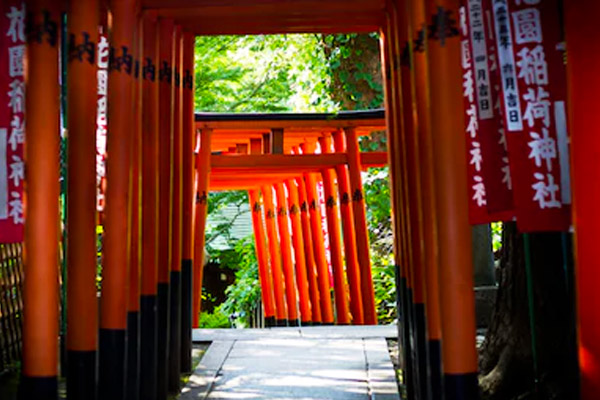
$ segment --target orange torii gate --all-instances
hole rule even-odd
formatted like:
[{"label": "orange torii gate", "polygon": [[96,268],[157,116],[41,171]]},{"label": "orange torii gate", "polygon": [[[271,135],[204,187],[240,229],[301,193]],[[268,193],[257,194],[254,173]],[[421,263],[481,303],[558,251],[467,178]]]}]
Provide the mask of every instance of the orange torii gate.
[{"label": "orange torii gate", "polygon": [[[283,1],[268,0],[215,2],[211,0],[26,0],[27,30],[24,8],[14,7],[15,24],[9,33],[27,41],[27,63],[23,64],[25,83],[25,159],[27,175],[24,192],[25,232],[22,399],[57,399],[58,331],[59,186],[60,65],[62,13],[67,13],[67,33],[74,51],[68,61],[69,200],[68,249],[68,396],[72,399],[164,398],[179,389],[178,369],[190,371],[191,325],[198,314],[208,190],[250,190],[265,311],[271,324],[292,324],[299,304],[301,323],[332,323],[334,319],[328,272],[323,260],[322,224],[315,185],[319,174],[337,172],[349,288],[348,294],[336,267],[337,320],[343,324],[346,310],[337,303],[348,301],[352,322],[373,323],[374,315],[360,178],[361,167],[388,163],[381,154],[358,154],[356,136],[383,126],[383,114],[368,122],[368,114],[273,119],[208,115],[193,119],[193,35],[293,33],[381,32],[386,96],[385,124],[389,141],[395,257],[398,270],[405,355],[404,371],[410,398],[432,398],[463,399],[477,399],[476,357],[463,119],[459,23],[459,0],[305,0]],[[597,136],[591,132],[598,124],[598,80],[597,1],[564,2],[571,101],[568,113],[572,139],[573,208],[576,247],[582,399],[595,399],[600,386],[599,299],[597,288],[598,190]],[[93,59],[101,15],[109,15],[110,66],[108,84],[108,154],[102,294],[99,317],[95,283],[95,203],[93,138],[95,134],[96,68]],[[304,269],[299,255],[291,269],[289,231],[283,268],[275,219],[278,213],[284,231],[291,216],[294,253],[304,252]],[[317,139],[326,142],[331,135],[335,140],[335,153],[312,155]],[[521,1],[494,0],[496,15]],[[196,128],[200,131],[200,150],[194,159]],[[299,289],[298,298],[284,287],[295,283]],[[274,185],[278,186],[279,210],[274,209]],[[269,216],[265,234],[262,214]],[[134,337],[140,341],[137,358]],[[420,40],[418,51],[409,44]],[[509,17],[496,21],[508,25]]]},{"label": "orange torii gate", "polygon": [[[387,165],[387,153],[363,153],[351,164],[352,157],[343,148],[334,153],[332,147],[332,136],[345,137],[347,131],[352,131],[349,139],[356,142],[352,148],[357,149],[357,133],[366,136],[372,131],[385,129],[383,111],[367,112],[343,112],[336,115],[330,114],[196,114],[196,127],[201,132],[211,131],[210,140],[200,141],[200,153],[207,155],[210,151],[210,166],[206,160],[198,169],[198,192],[203,194],[197,205],[204,204],[208,191],[235,190],[249,190],[260,270],[261,287],[267,324],[283,325],[333,323],[330,275],[323,238],[323,231],[329,231],[334,281],[333,290],[338,324],[376,323],[369,263],[355,259],[359,245],[355,238],[367,238],[366,226],[345,226],[349,240],[345,240],[346,252],[345,269],[341,246],[341,228],[336,186],[336,170],[346,166],[357,180],[362,168]],[[194,302],[194,316],[200,312],[200,290],[203,247],[196,247],[196,260]],[[327,227],[321,226],[320,203],[316,185],[322,178],[325,184],[325,197],[323,201],[327,210]],[[301,209],[311,209],[308,216],[312,226],[311,231],[304,234],[300,219]],[[344,203],[349,221],[362,220],[352,216],[356,211],[365,213],[364,204],[353,210],[346,206],[353,203],[348,195]],[[315,304],[309,294],[309,280],[319,283],[318,294],[319,302]],[[298,180],[310,188],[308,197],[300,204]],[[270,252],[266,247],[260,214],[263,206]],[[197,220],[196,237],[202,243],[204,221]],[[313,254],[306,256],[303,242],[311,241]],[[356,268],[369,284],[361,287]],[[299,144],[311,153],[297,154]],[[321,154],[311,154],[319,143]],[[362,307],[370,307],[367,314]],[[276,216],[277,224],[270,223]],[[321,317],[313,321],[312,315]],[[352,309],[347,308],[351,299]],[[262,191],[264,202],[259,198]]]}]

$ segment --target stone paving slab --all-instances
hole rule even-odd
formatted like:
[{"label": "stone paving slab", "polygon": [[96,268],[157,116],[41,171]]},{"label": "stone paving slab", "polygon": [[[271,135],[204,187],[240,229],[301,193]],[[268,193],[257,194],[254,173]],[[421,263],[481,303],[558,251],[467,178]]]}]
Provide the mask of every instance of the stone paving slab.
[{"label": "stone paving slab", "polygon": [[[396,331],[396,327],[311,327],[307,328],[284,328],[236,332],[217,330],[199,332],[203,341],[213,337],[226,338],[212,343],[181,397],[186,400],[197,399],[215,400],[220,399],[343,400],[399,400],[394,370],[390,360],[385,337],[389,335],[393,337]],[[215,351],[210,350],[216,345]]]},{"label": "stone paving slab", "polygon": [[381,337],[388,338],[396,338],[398,333],[396,325],[379,325],[375,326],[329,326],[307,327],[272,328],[262,329],[193,329],[193,342],[211,342],[217,340],[252,340],[261,339],[266,337],[291,338],[337,339],[352,338],[377,338]]}]

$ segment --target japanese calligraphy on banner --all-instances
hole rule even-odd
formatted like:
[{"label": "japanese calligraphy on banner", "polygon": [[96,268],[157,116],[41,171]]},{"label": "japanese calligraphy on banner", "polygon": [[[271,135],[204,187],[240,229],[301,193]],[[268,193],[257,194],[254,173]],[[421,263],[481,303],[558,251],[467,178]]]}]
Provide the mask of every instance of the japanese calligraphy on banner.
[{"label": "japanese calligraphy on banner", "polygon": [[0,59],[0,243],[13,243],[23,241],[24,222],[23,190],[25,175],[24,160],[25,94],[24,71],[25,43],[25,7],[23,1],[10,0],[0,3],[0,50],[1,54]]},{"label": "japanese calligraphy on banner", "polygon": [[107,98],[108,90],[109,43],[105,32],[100,32],[99,41],[97,51],[97,74],[98,90],[97,107],[96,156],[97,186],[97,211],[101,213],[104,209],[104,199],[106,180],[106,156],[107,134],[107,120],[108,102]]},{"label": "japanese calligraphy on banner", "polygon": [[[463,77],[463,96],[465,115],[465,129],[467,148],[467,165],[469,196],[469,219],[471,224],[482,224],[502,220],[509,220],[513,217],[512,210],[512,195],[510,189],[510,174],[507,179],[500,163],[506,151],[503,145],[501,126],[501,122],[495,109],[491,84],[490,66],[488,62],[486,35],[481,0],[467,0],[465,6],[460,8],[461,58]],[[495,209],[491,209],[489,205],[494,198]]]},{"label": "japanese calligraphy on banner", "polygon": [[569,156],[565,101],[566,95],[566,74],[563,59],[564,45],[561,38],[558,0],[490,0],[492,5],[500,71],[509,161],[514,190],[514,197],[518,228],[523,232],[542,231],[568,231],[570,224],[570,209]]}]

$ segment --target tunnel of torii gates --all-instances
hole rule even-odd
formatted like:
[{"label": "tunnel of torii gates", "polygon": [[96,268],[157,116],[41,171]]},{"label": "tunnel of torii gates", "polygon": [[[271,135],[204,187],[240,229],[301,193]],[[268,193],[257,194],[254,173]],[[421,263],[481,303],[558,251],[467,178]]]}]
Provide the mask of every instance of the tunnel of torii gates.
[{"label": "tunnel of torii gates", "polygon": [[[382,114],[342,114],[334,116],[194,116],[194,35],[380,31],[381,37],[392,208],[405,381],[410,398],[474,399],[478,398],[470,224],[515,219],[521,232],[574,230],[578,304],[579,358],[583,399],[595,399],[600,390],[600,272],[597,252],[600,194],[600,137],[595,131],[600,124],[600,44],[597,28],[598,1],[521,0],[371,0],[289,1],[133,0],[12,1],[3,1],[1,74],[8,87],[9,122],[2,113],[0,159],[16,161],[21,150],[27,176],[19,178],[12,165],[2,167],[1,233],[23,230],[25,267],[21,399],[57,399],[59,300],[59,135],[61,120],[60,92],[66,86],[65,124],[68,132],[67,319],[67,391],[70,399],[122,398],[165,399],[168,392],[178,392],[180,371],[190,371],[192,304],[195,321],[199,305],[207,195],[210,190],[248,189],[256,237],[264,310],[270,324],[321,323],[375,323],[360,168],[387,162],[382,154],[359,153],[356,137],[382,125]],[[99,81],[108,110],[103,276],[99,311],[96,290],[96,123]],[[329,233],[334,294],[332,302],[323,245],[323,230]],[[317,182],[322,180],[327,206],[324,227],[317,202]],[[100,62],[109,64],[105,76],[98,70]],[[59,80],[61,64],[69,71]]]}]

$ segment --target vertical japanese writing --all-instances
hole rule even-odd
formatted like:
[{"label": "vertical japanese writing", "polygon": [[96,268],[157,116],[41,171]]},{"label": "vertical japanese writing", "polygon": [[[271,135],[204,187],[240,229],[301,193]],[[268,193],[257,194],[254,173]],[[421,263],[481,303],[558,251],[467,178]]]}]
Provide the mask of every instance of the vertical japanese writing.
[{"label": "vertical japanese writing", "polygon": [[0,128],[0,220],[7,218],[8,214],[8,190],[9,192],[8,184],[7,161],[7,128]]},{"label": "vertical japanese writing", "polygon": [[[6,100],[0,106],[0,223],[8,224],[6,231],[16,226],[24,225],[23,202],[23,191],[25,176],[25,168],[23,155],[25,138],[25,85],[24,80],[25,50],[25,6],[23,2],[9,1],[7,7],[3,9],[0,26],[4,27],[0,44],[1,51],[6,52],[3,58],[7,63],[0,63],[3,67],[0,73],[0,80],[5,88]],[[6,230],[4,224],[0,230]],[[16,236],[15,240],[19,240]]]},{"label": "vertical japanese writing", "polygon": [[[463,92],[465,115],[465,130],[468,149],[468,174],[470,193],[470,220],[474,223],[480,223],[487,214],[487,201],[486,190],[483,175],[483,159],[479,133],[479,121],[477,101],[475,93],[478,91],[474,74],[478,69],[476,61],[472,57],[470,41],[474,40],[469,28],[473,26],[465,7],[460,7],[461,59],[463,78]],[[487,85],[489,85],[487,66],[485,66]],[[483,23],[477,28],[480,33],[483,28]],[[492,108],[490,99],[487,107]],[[487,65],[487,56],[483,60]],[[481,6],[478,11],[481,15]]]},{"label": "vertical japanese writing", "polygon": [[108,71],[110,60],[110,55],[109,44],[106,36],[102,34],[99,37],[99,42],[97,48],[97,112],[96,151],[97,191],[97,209],[100,213],[104,208],[104,198],[103,185],[106,175],[106,168],[105,170],[106,158],[107,130],[107,115],[108,75]]},{"label": "vertical japanese writing", "polygon": [[472,53],[475,73],[476,90],[478,105],[478,112],[480,120],[486,120],[494,117],[494,111],[492,97],[492,91],[490,85],[490,74],[488,60],[487,44],[483,10],[482,9],[482,0],[469,0],[467,6]]},{"label": "vertical japanese writing", "polygon": [[[540,209],[555,208],[561,208],[562,204],[559,197],[560,193],[560,182],[556,178],[557,171],[553,171],[553,165],[557,160],[557,146],[552,124],[552,104],[550,98],[548,68],[545,49],[543,45],[543,30],[540,10],[534,7],[529,7],[516,10],[511,13],[515,36],[518,76],[519,82],[525,89],[522,98],[524,106],[523,119],[528,140],[529,159],[533,161],[533,168],[532,201],[538,203]],[[531,5],[539,4],[539,0],[530,0],[525,3]],[[522,1],[517,1],[515,5],[519,5]]]},{"label": "vertical japanese writing", "polygon": [[519,92],[516,72],[516,68],[513,51],[513,43],[509,17],[508,4],[508,0],[493,0],[493,8],[497,46],[498,58],[504,98],[506,125],[509,132],[520,131],[523,129]]}]

